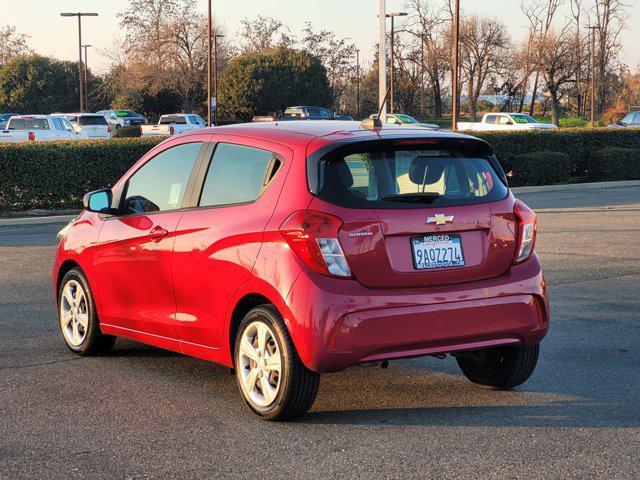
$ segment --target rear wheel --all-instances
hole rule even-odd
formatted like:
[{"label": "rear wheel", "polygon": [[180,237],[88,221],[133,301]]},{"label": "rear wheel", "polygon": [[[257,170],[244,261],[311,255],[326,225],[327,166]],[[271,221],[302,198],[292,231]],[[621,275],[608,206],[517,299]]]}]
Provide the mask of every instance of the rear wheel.
[{"label": "rear wheel", "polygon": [[289,420],[304,414],[314,402],[319,386],[320,375],[306,368],[301,361],[297,353],[279,312],[272,305],[264,305],[255,308],[248,313],[240,324],[235,345],[235,368],[238,385],[246,403],[256,414],[268,420]]},{"label": "rear wheel", "polygon": [[59,323],[63,338],[68,348],[78,355],[86,356],[104,353],[112,347],[115,340],[114,336],[101,334],[96,308],[88,281],[80,268],[73,268],[63,277],[58,295],[58,305]]},{"label": "rear wheel", "polygon": [[457,361],[463,373],[471,382],[481,385],[501,389],[510,389],[522,384],[531,376],[535,369],[539,354],[539,344],[527,346],[522,345],[498,347],[481,350],[457,357]]}]

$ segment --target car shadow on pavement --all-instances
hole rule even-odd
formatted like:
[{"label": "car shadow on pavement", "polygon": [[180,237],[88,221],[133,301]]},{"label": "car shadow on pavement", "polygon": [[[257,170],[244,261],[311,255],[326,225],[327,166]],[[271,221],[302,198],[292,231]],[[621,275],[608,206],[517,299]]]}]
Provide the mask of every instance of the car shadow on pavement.
[{"label": "car shadow on pavement", "polygon": [[535,405],[492,405],[449,407],[396,408],[332,411],[318,411],[310,412],[299,421],[303,424],[343,425],[402,425],[466,427],[470,426],[485,427],[536,427],[629,428],[640,428],[640,416],[637,408],[630,410],[631,405],[591,401],[562,401]]}]

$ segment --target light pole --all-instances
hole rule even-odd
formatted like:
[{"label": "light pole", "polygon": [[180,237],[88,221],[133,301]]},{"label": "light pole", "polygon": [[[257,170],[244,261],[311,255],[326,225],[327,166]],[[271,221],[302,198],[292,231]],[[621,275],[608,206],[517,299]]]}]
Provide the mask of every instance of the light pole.
[{"label": "light pole", "polygon": [[593,26],[588,27],[591,31],[591,67],[590,104],[590,125],[593,129],[595,125],[595,30],[599,27]]},{"label": "light pole", "polygon": [[356,49],[356,106],[357,116],[358,120],[360,117],[360,74],[359,49]]},{"label": "light pole", "polygon": [[84,94],[85,102],[84,107],[85,105],[86,110],[89,110],[88,95],[88,60],[87,49],[93,45],[87,44],[82,46],[84,49]]},{"label": "light pole", "polygon": [[458,121],[458,108],[459,104],[458,99],[458,85],[459,63],[459,17],[460,7],[459,0],[455,0],[455,7],[453,23],[454,46],[453,57],[452,89],[452,130],[456,132]]},{"label": "light pole", "polygon": [[210,126],[212,125],[211,105],[212,69],[211,61],[212,55],[212,0],[208,0],[207,35],[208,39],[207,48],[207,125]]},{"label": "light pole", "polygon": [[387,91],[387,86],[386,55],[386,0],[380,0],[379,9],[379,49],[378,53],[379,75],[379,110],[381,118],[385,118],[387,111],[386,103]]},{"label": "light pole", "polygon": [[217,45],[218,47],[217,38],[222,38],[226,35],[218,34],[213,35],[214,59],[214,97],[216,100],[216,107],[213,113],[214,115],[214,125],[218,124],[217,123],[217,117],[218,87],[218,60]]},{"label": "light pole", "polygon": [[90,13],[80,12],[74,13],[68,12],[64,12],[59,14],[63,17],[78,17],[78,46],[79,58],[78,69],[79,91],[79,97],[80,113],[84,112],[83,77],[83,70],[82,65],[83,61],[82,56],[82,45],[81,22],[81,18],[84,16],[98,16],[98,13]]},{"label": "light pole", "polygon": [[390,59],[391,63],[390,70],[390,98],[389,107],[390,113],[394,113],[394,90],[395,70],[394,68],[395,64],[394,59],[395,61],[394,43],[395,45],[395,32],[394,21],[395,17],[400,16],[407,16],[408,14],[404,12],[398,12],[394,13],[390,13],[385,16],[391,18],[391,25],[390,48]]}]

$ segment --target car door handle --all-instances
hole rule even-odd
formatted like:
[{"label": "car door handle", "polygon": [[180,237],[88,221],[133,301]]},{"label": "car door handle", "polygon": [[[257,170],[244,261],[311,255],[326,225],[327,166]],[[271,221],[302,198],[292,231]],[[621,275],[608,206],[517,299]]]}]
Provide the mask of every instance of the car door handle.
[{"label": "car door handle", "polygon": [[158,242],[159,242],[167,236],[169,232],[165,229],[159,226],[155,226],[149,233],[149,236],[152,241],[157,243]]}]

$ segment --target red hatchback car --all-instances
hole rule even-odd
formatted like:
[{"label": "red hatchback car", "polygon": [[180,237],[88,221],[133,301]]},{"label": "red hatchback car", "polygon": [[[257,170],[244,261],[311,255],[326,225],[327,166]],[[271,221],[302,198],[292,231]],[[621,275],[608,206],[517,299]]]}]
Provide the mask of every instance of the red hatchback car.
[{"label": "red hatchback car", "polygon": [[221,127],[178,136],[158,145],[133,166],[113,188],[86,194],[84,211],[60,232],[53,280],[63,338],[69,348],[80,355],[98,354],[110,348],[118,335],[233,367],[243,399],[255,413],[267,419],[290,419],[306,412],[315,400],[321,373],[339,371],[354,365],[428,355],[454,355],[464,375],[477,384],[506,389],[522,384],[535,370],[541,340],[548,330],[549,312],[544,278],[535,251],[536,215],[509,191],[504,173],[487,143],[476,138],[440,131],[391,127],[367,128],[355,122],[293,121]]}]

